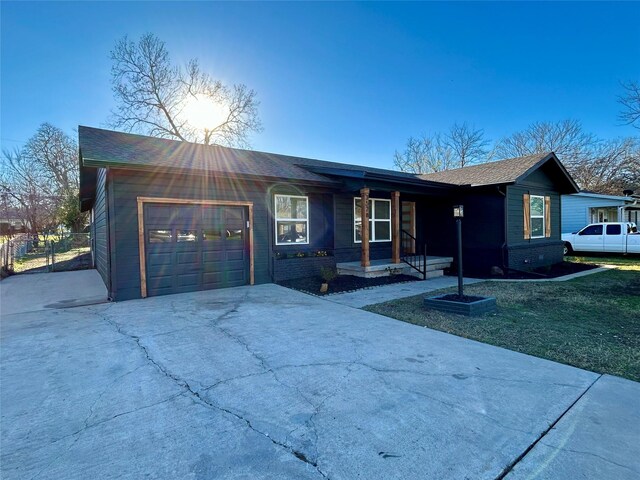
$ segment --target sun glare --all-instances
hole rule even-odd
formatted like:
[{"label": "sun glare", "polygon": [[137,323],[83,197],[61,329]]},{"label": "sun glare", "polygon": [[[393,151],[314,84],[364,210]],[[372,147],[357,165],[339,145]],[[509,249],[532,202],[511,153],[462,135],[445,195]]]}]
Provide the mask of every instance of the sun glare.
[{"label": "sun glare", "polygon": [[226,118],[228,114],[228,108],[224,105],[217,103],[210,98],[203,95],[198,95],[190,97],[184,110],[184,114],[191,125],[196,128],[205,130],[206,129],[210,130],[220,125]]}]

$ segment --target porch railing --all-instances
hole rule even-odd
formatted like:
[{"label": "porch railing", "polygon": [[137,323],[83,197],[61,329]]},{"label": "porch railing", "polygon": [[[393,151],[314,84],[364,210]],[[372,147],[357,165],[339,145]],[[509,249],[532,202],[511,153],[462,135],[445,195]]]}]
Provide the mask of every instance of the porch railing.
[{"label": "porch railing", "polygon": [[426,279],[427,260],[426,251],[426,243],[420,246],[415,237],[405,230],[401,230],[401,252],[400,259],[422,275],[422,279]]}]

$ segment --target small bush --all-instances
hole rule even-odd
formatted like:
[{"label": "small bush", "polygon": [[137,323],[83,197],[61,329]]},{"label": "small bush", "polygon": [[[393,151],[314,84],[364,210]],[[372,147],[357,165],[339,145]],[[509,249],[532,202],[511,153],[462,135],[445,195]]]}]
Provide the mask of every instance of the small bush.
[{"label": "small bush", "polygon": [[334,268],[328,267],[321,267],[320,272],[320,274],[325,283],[329,283],[337,277],[337,272]]}]

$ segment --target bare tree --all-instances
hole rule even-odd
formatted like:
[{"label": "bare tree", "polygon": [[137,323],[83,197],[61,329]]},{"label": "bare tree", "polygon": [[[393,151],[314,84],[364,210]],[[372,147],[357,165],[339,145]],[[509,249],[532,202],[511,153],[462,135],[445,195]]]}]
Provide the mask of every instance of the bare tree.
[{"label": "bare tree", "polygon": [[78,148],[76,142],[60,129],[48,123],[43,123],[26,144],[21,154],[33,162],[33,168],[40,168],[57,194],[66,195],[77,192],[79,188],[79,175]]},{"label": "bare tree", "polygon": [[430,135],[425,135],[419,138],[409,137],[404,152],[395,151],[394,156],[394,166],[402,171],[418,174],[435,172],[455,168],[459,168],[487,160],[487,151],[485,147],[489,144],[484,138],[484,132],[470,126],[465,122],[461,124],[454,124],[445,134],[437,133]]},{"label": "bare tree", "polygon": [[633,81],[623,82],[622,86],[624,90],[624,94],[618,97],[618,101],[622,106],[623,109],[620,113],[618,117],[623,123],[628,124],[640,129],[640,83]]},{"label": "bare tree", "polygon": [[581,123],[576,120],[565,120],[557,123],[549,122],[537,122],[530,125],[525,129],[501,140],[496,145],[492,153],[492,157],[500,159],[523,156],[553,151],[568,166],[579,163],[588,159],[592,149],[597,140],[594,135],[584,132]]},{"label": "bare tree", "polygon": [[44,122],[21,150],[4,151],[1,160],[2,167],[0,171],[0,188],[15,210],[20,213],[33,234],[41,232],[45,229],[52,229],[62,222],[74,231],[79,231],[86,223],[86,214],[79,211],[79,171],[77,146],[73,139],[56,127]]},{"label": "bare tree", "polygon": [[409,137],[404,152],[401,153],[397,151],[394,154],[394,164],[400,171],[417,174],[430,173],[448,169],[455,167],[454,151],[448,146],[447,141],[442,135],[437,133],[431,136],[426,135],[420,138]]},{"label": "bare tree", "polygon": [[23,222],[28,228],[31,233],[35,234],[55,223],[55,217],[57,197],[50,188],[50,184],[42,169],[34,168],[32,160],[28,158],[19,150],[3,152],[2,167],[0,174],[0,189],[9,206],[20,215]]},{"label": "bare tree", "polygon": [[640,183],[639,139],[630,137],[610,140],[602,140],[583,130],[580,122],[572,119],[556,123],[548,122],[538,122],[531,125],[524,130],[501,140],[495,147],[492,156],[499,158],[508,158],[552,151],[556,154],[582,189],[605,194],[619,194],[626,188],[637,188]]},{"label": "bare tree", "polygon": [[575,180],[583,189],[600,193],[619,195],[624,189],[640,185],[640,145],[637,138],[622,138],[599,142],[593,146],[589,159],[573,166],[571,173]]},{"label": "bare tree", "polygon": [[489,143],[484,137],[484,131],[480,129],[476,129],[465,122],[461,124],[456,123],[450,128],[445,140],[447,147],[453,151],[453,154],[456,159],[456,167],[464,167],[473,164],[480,163],[487,160],[488,151],[486,148]]},{"label": "bare tree", "polygon": [[[172,64],[164,42],[152,34],[144,34],[136,44],[125,37],[118,41],[111,52],[112,66],[112,87],[118,104],[110,125],[131,132],[138,132],[160,137],[207,144],[221,144],[231,146],[249,146],[249,135],[262,130],[258,114],[258,102],[254,91],[241,84],[228,87],[202,71],[196,59],[190,60],[184,68]],[[200,105],[200,111],[195,113],[189,108],[193,105]],[[206,117],[195,120],[194,116]]]}]

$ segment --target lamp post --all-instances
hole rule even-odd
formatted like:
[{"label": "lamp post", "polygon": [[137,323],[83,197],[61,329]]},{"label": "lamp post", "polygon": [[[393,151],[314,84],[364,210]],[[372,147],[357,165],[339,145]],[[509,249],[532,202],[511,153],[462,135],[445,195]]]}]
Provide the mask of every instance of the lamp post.
[{"label": "lamp post", "polygon": [[456,205],[453,209],[453,215],[456,220],[457,240],[457,252],[458,286],[458,295],[461,299],[463,296],[463,276],[462,253],[462,219],[464,215],[463,205]]}]

